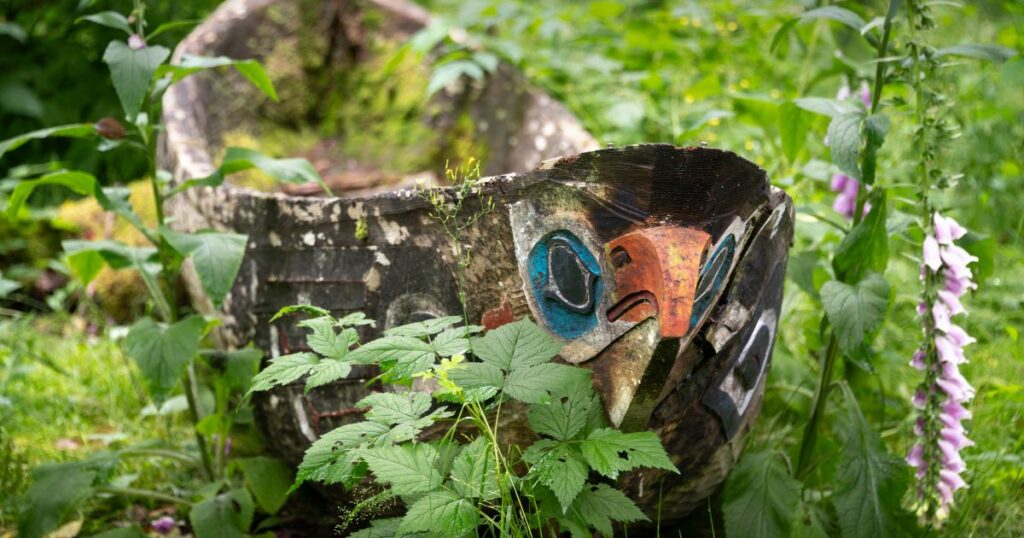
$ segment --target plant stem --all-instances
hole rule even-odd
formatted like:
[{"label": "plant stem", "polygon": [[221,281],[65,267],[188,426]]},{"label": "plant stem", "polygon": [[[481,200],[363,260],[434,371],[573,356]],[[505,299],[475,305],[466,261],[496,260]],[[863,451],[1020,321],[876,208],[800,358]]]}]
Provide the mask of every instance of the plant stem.
[{"label": "plant stem", "polygon": [[136,497],[168,502],[189,506],[194,505],[191,501],[172,495],[149,490],[134,488],[120,487],[107,485],[94,488],[97,493],[107,493],[121,496]]},{"label": "plant stem", "polygon": [[194,457],[174,450],[160,449],[137,448],[133,449],[123,449],[118,452],[121,456],[130,457],[136,456],[145,457],[162,457],[176,460],[193,465],[200,463]]},{"label": "plant stem", "polygon": [[796,478],[801,479],[805,477],[810,468],[810,462],[817,439],[819,423],[824,412],[825,404],[831,384],[832,373],[838,352],[838,340],[831,331],[819,375],[818,383],[813,400],[811,415],[805,427],[796,470]]},{"label": "plant stem", "polygon": [[200,420],[198,409],[197,398],[198,388],[195,381],[195,377],[194,364],[189,363],[184,380],[184,391],[188,405],[190,419],[192,423],[198,449],[200,453],[203,469],[208,479],[212,480],[215,476],[208,448],[204,437],[196,428]]}]

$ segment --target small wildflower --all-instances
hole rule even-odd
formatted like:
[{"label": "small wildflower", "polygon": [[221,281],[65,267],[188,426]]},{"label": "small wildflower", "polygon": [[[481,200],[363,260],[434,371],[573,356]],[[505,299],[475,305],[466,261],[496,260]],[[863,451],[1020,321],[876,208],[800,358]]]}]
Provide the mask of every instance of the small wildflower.
[{"label": "small wildflower", "polygon": [[153,531],[161,535],[169,534],[178,524],[174,518],[165,515],[151,522],[151,527]]},{"label": "small wildflower", "polygon": [[131,49],[136,50],[144,49],[147,45],[143,38],[138,34],[133,33],[129,36],[128,41],[128,45]]}]

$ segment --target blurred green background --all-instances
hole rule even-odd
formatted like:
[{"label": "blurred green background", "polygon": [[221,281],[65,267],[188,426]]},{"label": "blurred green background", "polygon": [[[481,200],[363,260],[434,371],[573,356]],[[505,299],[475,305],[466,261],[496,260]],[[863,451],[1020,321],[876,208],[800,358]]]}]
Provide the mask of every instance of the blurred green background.
[{"label": "blurred green background", "polygon": [[[765,406],[751,445],[794,449],[815,383],[821,311],[815,298],[829,254],[841,236],[828,221],[843,221],[833,210],[829,180],[833,171],[823,139],[828,119],[800,110],[791,100],[808,96],[834,97],[843,84],[857,88],[874,74],[873,51],[853,30],[825,21],[800,23],[773,48],[773,37],[786,21],[823,2],[760,0],[709,2],[687,1],[479,1],[431,0],[424,5],[453,25],[463,27],[485,48],[519,67],[531,81],[565,103],[603,144],[654,142],[722,147],[756,162],[795,199],[799,213],[781,329]],[[956,130],[940,160],[945,170],[964,174],[951,189],[933,194],[944,212],[961,220],[984,251],[980,290],[964,299],[971,313],[964,325],[980,342],[970,349],[965,374],[978,388],[970,430],[977,446],[965,452],[971,489],[961,495],[946,532],[951,536],[1019,536],[1024,534],[1024,354],[1019,334],[1024,321],[1022,272],[1024,220],[1024,89],[1024,2],[1009,0],[935,6],[937,28],[926,37],[934,47],[970,42],[996,44],[1019,53],[1004,63],[959,59],[937,76],[949,100],[945,113]],[[27,468],[41,461],[75,459],[116,439],[142,438],[156,430],[185,432],[182,418],[145,415],[132,368],[106,334],[92,335],[80,312],[67,312],[53,290],[39,293],[41,277],[59,273],[59,238],[81,232],[81,224],[53,218],[64,195],[54,192],[32,199],[38,209],[31,223],[0,220],[0,272],[22,286],[21,304],[5,303],[0,349],[0,532],[10,526]],[[0,140],[37,128],[119,115],[119,107],[101,52],[117,30],[75,22],[80,15],[108,9],[128,11],[130,2],[1,0],[0,15]],[[865,412],[895,454],[904,454],[911,441],[908,397],[919,378],[907,363],[921,336],[916,316],[919,234],[907,229],[917,210],[910,183],[917,156],[912,151],[909,111],[896,105],[907,91],[898,87],[885,95],[894,124],[880,155],[878,183],[891,191],[892,260],[886,277],[898,283],[889,318],[867,364],[843,363],[842,374],[856,390]],[[0,192],[7,192],[25,172],[73,165],[113,184],[137,179],[145,165],[123,148],[98,155],[91,140],[49,140],[33,142],[0,160]],[[150,24],[203,18],[219,3],[217,1],[151,2]],[[116,518],[125,508],[112,499],[96,499],[90,508],[95,518]],[[159,483],[175,471],[138,462],[141,480]],[[884,3],[841,2],[869,19],[885,11]],[[171,47],[189,28],[164,33],[157,41]],[[37,311],[31,319],[15,319],[8,309]],[[821,451],[833,448],[826,435]]]}]

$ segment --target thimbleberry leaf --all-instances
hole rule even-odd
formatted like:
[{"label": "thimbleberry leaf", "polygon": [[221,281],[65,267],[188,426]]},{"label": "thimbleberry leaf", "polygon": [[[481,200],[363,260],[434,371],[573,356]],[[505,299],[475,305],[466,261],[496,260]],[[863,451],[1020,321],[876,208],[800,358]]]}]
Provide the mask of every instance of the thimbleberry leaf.
[{"label": "thimbleberry leaf", "polygon": [[428,444],[416,444],[363,449],[358,451],[358,455],[366,462],[378,481],[385,482],[391,485],[392,492],[397,495],[410,495],[434,490],[441,486],[443,478],[435,465],[438,453],[436,448]]},{"label": "thimbleberry leaf", "polygon": [[268,366],[255,375],[249,390],[249,394],[255,392],[269,390],[275,386],[284,385],[295,381],[313,370],[320,360],[315,353],[305,352],[281,356],[272,359]]},{"label": "thimbleberry leaf", "polygon": [[475,529],[479,522],[479,515],[476,505],[471,501],[446,490],[429,492],[410,506],[398,529],[397,535],[419,532],[432,532],[439,536],[460,537],[467,534]]},{"label": "thimbleberry leaf", "polygon": [[656,433],[647,431],[643,432],[627,433],[611,428],[602,428],[593,431],[581,442],[580,447],[583,456],[592,469],[610,478],[616,478],[620,472],[627,471],[640,467],[658,468],[678,473],[675,465],[669,459]]},{"label": "thimbleberry leaf", "polygon": [[419,337],[428,336],[436,334],[456,323],[462,321],[461,316],[445,316],[412,323],[396,327],[384,331],[384,335],[389,337],[394,336]]},{"label": "thimbleberry leaf", "polygon": [[605,484],[587,486],[581,491],[573,505],[572,509],[577,512],[584,522],[607,536],[613,536],[612,521],[623,522],[648,521],[648,519],[632,500],[620,491]]},{"label": "thimbleberry leaf", "polygon": [[519,321],[507,324],[488,332],[485,336],[473,339],[472,344],[473,353],[484,362],[506,370],[512,370],[547,363],[560,352],[561,346],[550,335],[527,318]]},{"label": "thimbleberry leaf", "polygon": [[464,446],[452,464],[449,482],[453,490],[461,496],[485,501],[496,498],[500,494],[495,474],[495,459],[489,443],[482,437],[478,437],[472,442]]},{"label": "thimbleberry leaf", "polygon": [[589,371],[581,368],[562,364],[546,363],[532,366],[516,368],[510,372],[504,386],[505,393],[514,398],[523,402],[532,404],[550,401],[553,394],[559,394],[565,387],[589,378]]}]

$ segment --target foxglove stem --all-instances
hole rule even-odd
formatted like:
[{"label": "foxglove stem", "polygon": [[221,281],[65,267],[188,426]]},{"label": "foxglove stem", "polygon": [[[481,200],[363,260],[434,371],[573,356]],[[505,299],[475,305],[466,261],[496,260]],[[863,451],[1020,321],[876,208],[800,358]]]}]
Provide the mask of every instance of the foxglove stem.
[{"label": "foxglove stem", "polygon": [[923,523],[938,527],[948,515],[953,504],[955,491],[968,486],[961,476],[966,466],[960,454],[961,450],[974,444],[967,436],[961,421],[972,418],[970,412],[962,406],[974,396],[974,389],[959,371],[959,365],[967,361],[962,349],[975,341],[964,329],[954,324],[952,317],[967,314],[959,298],[969,290],[976,288],[968,265],[978,260],[955,245],[954,241],[967,233],[953,220],[935,212],[929,220],[928,233],[922,248],[923,260],[921,272],[925,285],[923,300],[917,311],[922,318],[925,340],[910,362],[911,367],[924,372],[924,379],[915,392],[912,403],[918,413],[914,430],[917,439],[905,461],[914,468],[918,483],[915,508]]}]

